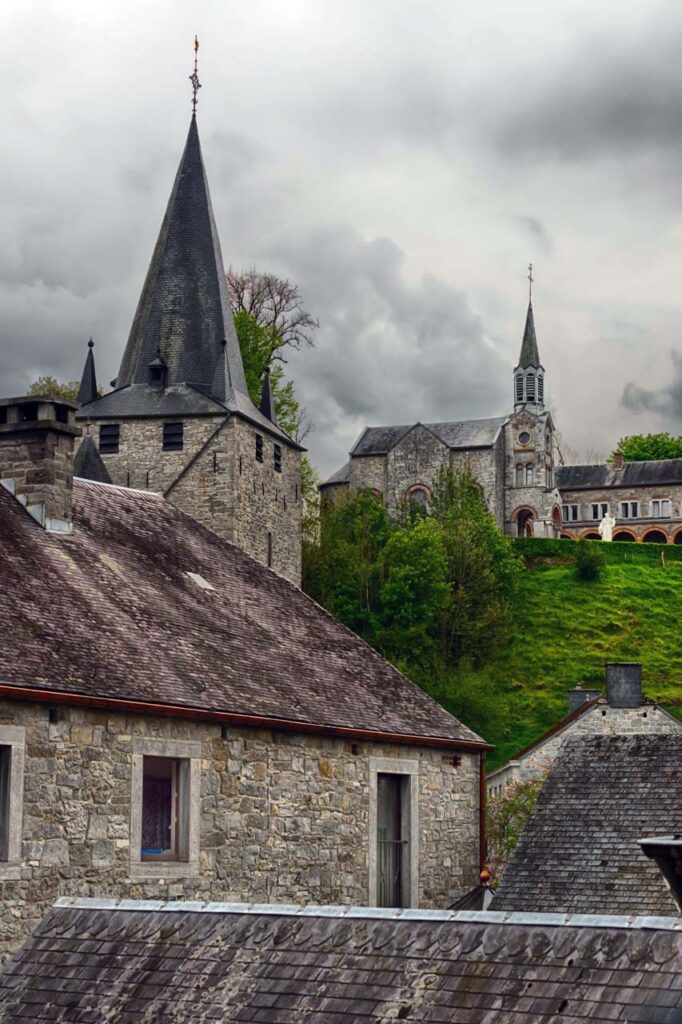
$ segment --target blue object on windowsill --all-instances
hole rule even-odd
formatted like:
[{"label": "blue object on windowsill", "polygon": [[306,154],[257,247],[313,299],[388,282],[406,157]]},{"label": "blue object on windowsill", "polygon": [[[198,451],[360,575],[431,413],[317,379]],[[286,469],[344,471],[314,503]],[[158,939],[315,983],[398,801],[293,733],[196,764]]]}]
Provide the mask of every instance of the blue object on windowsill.
[{"label": "blue object on windowsill", "polygon": [[141,855],[160,855],[165,851],[158,849],[141,849]]}]

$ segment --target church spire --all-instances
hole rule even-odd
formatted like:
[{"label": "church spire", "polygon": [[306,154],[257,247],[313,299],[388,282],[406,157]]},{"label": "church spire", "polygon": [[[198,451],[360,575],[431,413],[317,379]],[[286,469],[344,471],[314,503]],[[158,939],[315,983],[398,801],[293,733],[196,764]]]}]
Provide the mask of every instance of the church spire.
[{"label": "church spire", "polygon": [[259,411],[276,426],[277,422],[274,399],[272,393],[270,377],[270,367],[266,369],[264,380]]},{"label": "church spire", "polygon": [[82,405],[95,401],[98,397],[98,393],[93,350],[94,343],[91,337],[88,343],[88,350],[84,367],[77,399],[78,403]]},{"label": "church spire", "polygon": [[528,268],[529,294],[528,305],[521,350],[518,364],[514,371],[514,405],[516,410],[528,405],[538,412],[544,407],[544,369],[540,361],[537,341],[532,302],[533,266],[529,263]]}]

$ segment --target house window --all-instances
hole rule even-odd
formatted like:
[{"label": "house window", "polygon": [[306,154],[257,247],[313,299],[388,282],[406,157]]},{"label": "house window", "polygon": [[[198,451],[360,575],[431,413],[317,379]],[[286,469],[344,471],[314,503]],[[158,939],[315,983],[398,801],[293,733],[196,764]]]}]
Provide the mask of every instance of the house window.
[{"label": "house window", "polygon": [[183,449],[183,422],[172,422],[163,424],[163,451],[178,451]]},{"label": "house window", "polygon": [[0,879],[15,879],[21,876],[21,850],[23,802],[25,739],[24,727],[8,726],[0,726]]},{"label": "house window", "polygon": [[534,483],[534,465],[526,465],[526,485],[531,487]]},{"label": "house window", "polygon": [[370,905],[388,907],[410,907],[418,904],[418,812],[417,803],[419,762],[394,758],[372,758],[370,760]]},{"label": "house window", "polygon": [[621,518],[638,518],[639,514],[639,503],[636,501],[625,502],[621,502],[620,506],[621,514]]},{"label": "house window", "polygon": [[516,486],[518,487],[524,485],[525,475],[525,470],[523,465],[517,465],[516,470]]},{"label": "house window", "polygon": [[120,429],[120,424],[102,424],[99,429],[99,449],[100,453],[109,454],[115,454],[119,452]]},{"label": "house window", "polygon": [[176,740],[150,739],[135,736],[133,743],[133,769],[131,811],[131,877],[184,877],[199,873],[199,839],[201,743]]},{"label": "house window", "polygon": [[670,501],[667,499],[661,499],[651,501],[651,516],[657,518],[665,518],[670,516]]},{"label": "house window", "polygon": [[600,521],[609,513],[609,507],[608,503],[591,503],[591,518],[596,521]]},{"label": "house window", "polygon": [[256,461],[263,463],[263,439],[262,435],[256,434],[255,438],[256,448]]},{"label": "house window", "polygon": [[576,504],[564,504],[562,507],[562,518],[563,522],[574,522],[579,520],[579,506]]},{"label": "house window", "polygon": [[282,471],[282,450],[281,445],[275,444],[273,450],[273,454],[274,468],[276,472],[281,473]]}]

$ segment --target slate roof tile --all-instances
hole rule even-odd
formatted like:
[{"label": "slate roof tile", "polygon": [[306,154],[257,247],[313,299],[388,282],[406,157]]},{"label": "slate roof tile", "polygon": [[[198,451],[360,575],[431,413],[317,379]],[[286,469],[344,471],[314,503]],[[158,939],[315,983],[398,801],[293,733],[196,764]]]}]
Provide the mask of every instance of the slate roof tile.
[{"label": "slate roof tile", "polygon": [[[9,493],[0,488],[0,619],[3,623],[3,650],[0,683],[97,696],[292,720],[309,725],[350,728],[457,741],[481,741],[368,646],[287,581],[197,523],[158,495],[75,479],[72,535],[47,534]],[[204,577],[215,589],[203,590],[188,576],[190,572]]]},{"label": "slate roof tile", "polygon": [[[249,1021],[322,1024],[398,1020],[460,1024],[546,1024],[570,1021],[645,1021],[650,1024],[682,1021],[682,936],[677,919],[664,920],[651,929],[608,917],[554,924],[542,918],[501,922],[492,915],[447,913],[418,920],[374,919],[370,910],[352,917],[329,917],[328,908],[308,908],[305,915],[273,907],[267,915],[236,906],[221,910],[97,910],[82,901],[52,909],[14,960],[0,973],[0,1024],[33,1020],[38,1013],[57,1022],[80,1021],[95,1011],[98,1021],[178,1024]],[[87,957],[81,945],[104,933],[109,940],[99,953],[100,971],[77,982],[58,968]],[[40,958],[45,944],[57,955],[57,964],[47,967]],[[168,955],[180,945],[181,957]]]},{"label": "slate roof tile", "polygon": [[645,836],[682,831],[682,735],[572,737],[565,740],[493,900],[491,909],[501,911],[633,914],[675,914],[676,905],[655,862],[642,853],[637,841]]},{"label": "slate roof tile", "polygon": [[[501,428],[508,421],[506,417],[422,424],[434,434],[446,445],[451,448],[489,447],[493,445]],[[417,424],[410,425],[366,427],[351,451],[351,456],[360,456],[374,454],[385,454],[392,450]]]},{"label": "slate roof tile", "polygon": [[682,458],[669,460],[653,460],[641,462],[626,462],[620,471],[609,464],[565,466],[557,467],[555,475],[556,485],[560,491],[567,491],[585,489],[604,489],[659,485],[676,485],[682,483]]}]

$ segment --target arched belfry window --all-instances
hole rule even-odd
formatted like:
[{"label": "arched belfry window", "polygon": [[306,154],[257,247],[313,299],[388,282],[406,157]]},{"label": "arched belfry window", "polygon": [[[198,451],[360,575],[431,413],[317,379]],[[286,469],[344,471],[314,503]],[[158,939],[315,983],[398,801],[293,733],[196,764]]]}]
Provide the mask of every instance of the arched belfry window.
[{"label": "arched belfry window", "polygon": [[530,464],[526,466],[526,485],[534,485],[534,466]]},{"label": "arched belfry window", "polygon": [[517,465],[516,470],[516,486],[523,486],[524,484],[525,474],[524,465]]},{"label": "arched belfry window", "polygon": [[526,379],[526,398],[528,402],[534,403],[536,399],[536,380],[534,372],[528,372]]},{"label": "arched belfry window", "polygon": [[516,375],[515,382],[515,399],[517,403],[523,403],[523,374],[521,373]]}]

